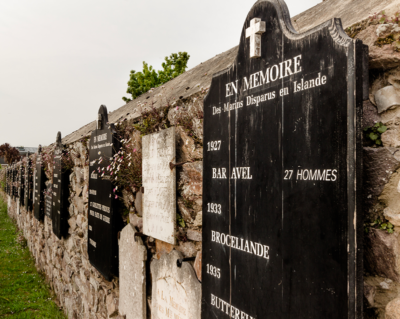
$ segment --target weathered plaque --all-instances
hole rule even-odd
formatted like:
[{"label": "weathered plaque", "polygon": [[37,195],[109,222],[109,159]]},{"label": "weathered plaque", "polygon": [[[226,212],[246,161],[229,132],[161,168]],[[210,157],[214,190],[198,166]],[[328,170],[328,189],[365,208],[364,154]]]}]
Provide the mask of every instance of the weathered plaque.
[{"label": "weathered plaque", "polygon": [[176,147],[175,144],[175,126],[162,131],[144,136],[142,139],[142,181],[144,189],[143,200],[143,233],[171,244],[175,244],[176,206],[176,169],[172,167],[175,162]]},{"label": "weathered plaque", "polygon": [[7,195],[10,195],[10,185],[9,187],[10,179],[10,173],[9,168],[6,168],[6,178],[5,191]]},{"label": "weathered plaque", "polygon": [[56,146],[54,152],[54,167],[53,174],[52,197],[52,218],[53,220],[52,225],[54,234],[59,238],[66,237],[68,233],[68,224],[69,214],[68,209],[69,201],[68,203],[69,191],[69,180],[70,170],[62,165],[63,152],[65,151],[61,141],[61,132],[58,132],[56,140]]},{"label": "weathered plaque", "polygon": [[22,161],[21,162],[19,167],[18,180],[19,178],[18,185],[18,200],[20,204],[20,205],[24,205],[24,197],[25,179],[25,167]]},{"label": "weathered plaque", "polygon": [[127,319],[147,319],[146,312],[147,305],[146,296],[146,270],[147,250],[140,237],[135,237],[136,230],[130,222],[121,232],[119,243],[119,260],[120,264],[119,271],[120,292],[119,307],[120,314],[125,315]]},{"label": "weathered plaque", "polygon": [[[188,319],[201,319],[201,285],[197,279],[195,272],[191,265],[186,262],[182,262],[183,257],[180,252],[174,250],[169,254],[163,254],[160,260],[154,259],[151,263],[152,287],[152,293],[151,314],[153,319],[167,319],[171,318]],[[208,318],[223,318],[214,315]]]},{"label": "weathered plaque", "polygon": [[[89,214],[88,249],[89,259],[91,263],[107,280],[111,280],[113,274],[118,276],[118,242],[117,233],[122,227],[122,223],[120,214],[118,210],[118,202],[113,191],[113,185],[109,177],[101,177],[101,169],[107,167],[118,148],[119,142],[115,136],[115,130],[113,125],[108,123],[107,107],[103,105],[99,109],[97,125],[97,129],[92,132],[90,140],[90,144],[89,159],[90,163],[89,174]],[[101,157],[101,163],[98,162]]]},{"label": "weathered plaque", "polygon": [[7,181],[8,191],[8,195],[12,196],[12,169],[10,168],[8,168],[7,175]]},{"label": "weathered plaque", "polygon": [[27,161],[25,169],[25,177],[24,198],[25,202],[24,200],[25,209],[28,211],[32,210],[32,187],[33,189],[32,180],[32,161],[29,156],[29,152],[28,151]]},{"label": "weathered plaque", "polygon": [[34,180],[34,215],[36,219],[40,221],[44,219],[44,191],[45,187],[46,177],[42,163],[42,159],[41,152],[42,150],[41,145],[39,145],[37,158],[36,159],[36,164]]},{"label": "weathered plaque", "polygon": [[349,38],[342,29],[340,20],[333,19],[303,34],[298,34],[292,27],[288,10],[282,0],[260,0],[253,6],[244,24],[237,56],[231,67],[214,75],[209,92],[204,101],[204,133],[202,311],[202,319],[217,318],[360,318],[362,314],[363,281],[362,266],[362,226],[360,194],[361,184],[361,141],[360,118],[362,110],[363,58],[364,47],[360,41]]}]

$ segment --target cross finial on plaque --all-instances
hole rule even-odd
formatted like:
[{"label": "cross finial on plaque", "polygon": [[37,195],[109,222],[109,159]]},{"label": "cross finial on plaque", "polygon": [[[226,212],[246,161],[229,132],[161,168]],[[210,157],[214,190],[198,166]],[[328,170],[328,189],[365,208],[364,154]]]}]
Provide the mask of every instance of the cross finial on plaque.
[{"label": "cross finial on plaque", "polygon": [[259,18],[253,18],[250,22],[250,27],[246,29],[246,38],[250,38],[250,57],[253,58],[257,58],[261,57],[261,34],[263,34],[266,30],[266,26],[265,21],[261,21],[261,19]]}]

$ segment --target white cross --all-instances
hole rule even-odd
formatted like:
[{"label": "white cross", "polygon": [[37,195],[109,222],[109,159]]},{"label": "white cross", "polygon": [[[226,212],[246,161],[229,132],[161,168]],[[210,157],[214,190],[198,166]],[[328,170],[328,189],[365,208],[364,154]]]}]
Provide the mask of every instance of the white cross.
[{"label": "white cross", "polygon": [[246,29],[246,38],[250,38],[250,57],[253,58],[257,58],[261,57],[261,34],[263,34],[266,30],[266,26],[265,21],[261,21],[261,19],[259,18],[253,18],[250,22],[250,27]]}]

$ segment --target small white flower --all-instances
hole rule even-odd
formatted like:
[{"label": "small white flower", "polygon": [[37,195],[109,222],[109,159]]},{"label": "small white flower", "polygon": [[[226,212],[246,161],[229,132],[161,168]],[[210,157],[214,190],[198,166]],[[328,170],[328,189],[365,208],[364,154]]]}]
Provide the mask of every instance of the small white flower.
[{"label": "small white flower", "polygon": [[131,162],[130,164],[129,162],[128,167],[131,166]]}]

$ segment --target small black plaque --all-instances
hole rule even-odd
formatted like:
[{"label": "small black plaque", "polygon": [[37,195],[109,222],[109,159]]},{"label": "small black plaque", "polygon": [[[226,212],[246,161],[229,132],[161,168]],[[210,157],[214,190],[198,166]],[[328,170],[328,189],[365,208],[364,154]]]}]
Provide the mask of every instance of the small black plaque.
[{"label": "small black plaque", "polygon": [[362,270],[362,221],[359,197],[361,186],[361,143],[360,116],[362,112],[363,46],[360,41],[349,38],[342,29],[340,20],[333,19],[303,34],[298,34],[292,27],[286,4],[280,0],[260,0],[253,6],[245,22],[236,59],[231,67],[214,75],[209,92],[204,101],[204,128],[202,306],[202,318],[303,318],[324,319],[362,318],[363,275]]},{"label": "small black plaque", "polygon": [[[109,179],[102,178],[101,174],[101,169],[105,169],[115,153],[115,149],[118,149],[119,143],[115,136],[115,130],[113,124],[108,124],[108,116],[106,107],[102,105],[99,110],[98,114],[97,129],[92,132],[90,140],[89,161],[89,184],[88,247],[89,259],[91,263],[107,280],[111,280],[112,275],[118,276],[118,242],[117,233],[122,227],[122,222],[121,217],[118,211],[118,202],[115,198],[113,192],[113,185]],[[99,158],[103,158],[103,161],[99,164]]]},{"label": "small black plaque", "polygon": [[24,184],[25,178],[25,167],[23,162],[22,160],[19,167],[18,180],[19,178],[18,185],[18,199],[21,206],[25,205],[24,204],[24,196],[25,182]]},{"label": "small black plaque", "polygon": [[18,167],[17,169],[16,164],[13,164],[12,167],[12,196],[14,200],[16,200],[18,196],[18,189],[17,185],[18,181]]},{"label": "small black plaque", "polygon": [[32,210],[32,191],[33,187],[32,174],[33,176],[32,167],[32,161],[29,156],[29,152],[28,151],[27,161],[25,169],[25,175],[24,202],[25,208],[28,212]]},{"label": "small black plaque", "polygon": [[56,146],[54,152],[54,169],[53,174],[52,197],[52,205],[53,231],[55,235],[59,238],[66,237],[68,233],[68,224],[69,214],[68,209],[69,201],[68,203],[69,191],[69,180],[70,170],[63,166],[62,158],[65,151],[61,141],[61,132],[58,132],[56,142]]},{"label": "small black plaque", "polygon": [[34,204],[33,202],[34,208],[34,215],[37,220],[42,221],[44,218],[44,191],[45,187],[46,177],[42,163],[42,158],[41,153],[42,149],[40,144],[39,146],[38,153],[36,160],[35,172],[34,181]]},{"label": "small black plaque", "polygon": [[45,197],[44,195],[45,201],[45,215],[50,219],[52,219],[52,208],[52,197],[51,193],[52,189],[51,188],[47,188],[45,192]]}]

